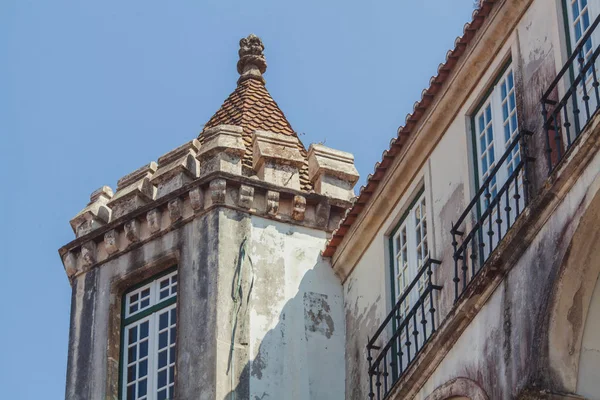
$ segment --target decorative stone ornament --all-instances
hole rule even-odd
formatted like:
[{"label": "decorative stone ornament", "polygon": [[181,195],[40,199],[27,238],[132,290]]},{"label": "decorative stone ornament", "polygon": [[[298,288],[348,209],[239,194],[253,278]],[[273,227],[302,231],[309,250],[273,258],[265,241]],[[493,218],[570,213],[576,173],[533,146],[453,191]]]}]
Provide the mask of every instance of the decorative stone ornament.
[{"label": "decorative stone ornament", "polygon": [[160,231],[161,227],[161,213],[159,209],[153,209],[147,212],[146,218],[150,232],[153,233]]},{"label": "decorative stone ornament", "polygon": [[95,264],[96,260],[96,252],[97,248],[96,243],[92,240],[91,240],[84,243],[81,247],[81,258],[83,267],[90,267]]},{"label": "decorative stone ornament", "polygon": [[77,237],[80,237],[104,225],[110,221],[111,215],[111,208],[107,205],[113,196],[113,193],[111,188],[107,186],[103,186],[95,191],[90,195],[90,201],[87,206],[74,217],[70,222],[70,224]]},{"label": "decorative stone ornament", "polygon": [[327,228],[329,222],[330,216],[331,206],[325,199],[316,205],[315,213],[316,217],[316,224],[321,227]]},{"label": "decorative stone ornament", "polygon": [[118,234],[115,229],[113,229],[105,233],[104,238],[104,245],[107,252],[107,253],[111,255],[115,253],[119,250],[118,243]]},{"label": "decorative stone ornament", "polygon": [[239,54],[239,60],[237,64],[237,70],[240,75],[238,82],[238,84],[248,79],[256,79],[264,84],[265,82],[262,76],[265,73],[267,66],[266,60],[263,53],[264,49],[264,46],[260,38],[253,34],[251,34],[247,37],[241,39],[239,43],[240,47],[238,54]]},{"label": "decorative stone ornament", "polygon": [[211,181],[209,185],[210,190],[211,194],[211,199],[213,204],[224,204],[226,195],[226,179],[216,179]]},{"label": "decorative stone ornament", "polygon": [[183,202],[180,198],[176,198],[169,201],[168,206],[169,215],[171,222],[171,224],[181,219],[183,215]]},{"label": "decorative stone ornament", "polygon": [[278,213],[279,209],[280,193],[275,191],[271,191],[269,190],[266,197],[267,199],[267,208],[266,210],[268,215],[272,216],[276,216]]},{"label": "decorative stone ornament", "polygon": [[309,147],[308,155],[309,177],[314,186],[314,190],[318,193],[332,198],[349,201],[354,197],[353,187],[359,179],[359,175],[354,165],[354,159],[353,154],[333,149],[319,144],[314,144]]},{"label": "decorative stone ornament", "polygon": [[182,187],[193,180],[198,176],[198,171],[197,162],[195,158],[200,147],[199,141],[195,139],[169,152],[158,159],[158,168],[151,179],[151,183],[157,186],[157,192],[156,197],[157,199],[173,191]]},{"label": "decorative stone ornament", "polygon": [[124,224],[124,228],[125,236],[129,242],[131,244],[139,241],[140,237],[140,226],[139,221],[135,220],[137,219],[133,219],[128,221]]},{"label": "decorative stone ornament", "polygon": [[232,173],[240,176],[242,172],[242,159],[246,151],[242,137],[243,128],[232,125],[219,125],[203,131],[203,142],[196,156],[200,164],[200,176],[204,176],[212,172],[219,171]]},{"label": "decorative stone ornament", "polygon": [[190,199],[190,203],[192,208],[195,212],[200,211],[204,208],[204,194],[201,188],[200,187],[196,187],[189,192]]},{"label": "decorative stone ornament", "polygon": [[297,221],[301,221],[304,220],[306,208],[306,198],[302,196],[296,195],[295,197],[294,195],[293,203],[292,218]]},{"label": "decorative stone ornament", "polygon": [[68,277],[72,277],[77,271],[77,260],[75,256],[71,251],[67,252],[63,258],[63,264]]},{"label": "decorative stone ornament", "polygon": [[298,139],[293,136],[258,130],[254,132],[252,141],[253,145],[253,168],[256,172],[259,179],[280,186],[300,190],[300,185],[299,171],[304,163],[304,158],[300,152]]},{"label": "decorative stone ornament", "polygon": [[254,198],[254,187],[246,185],[241,185],[239,189],[238,202],[238,206],[243,208],[250,209],[252,206]]},{"label": "decorative stone ornament", "polygon": [[118,181],[117,191],[112,199],[108,204],[112,209],[113,220],[127,214],[141,207],[154,199],[154,188],[150,181],[150,179],[157,169],[157,164],[154,162],[151,163],[125,176]]}]

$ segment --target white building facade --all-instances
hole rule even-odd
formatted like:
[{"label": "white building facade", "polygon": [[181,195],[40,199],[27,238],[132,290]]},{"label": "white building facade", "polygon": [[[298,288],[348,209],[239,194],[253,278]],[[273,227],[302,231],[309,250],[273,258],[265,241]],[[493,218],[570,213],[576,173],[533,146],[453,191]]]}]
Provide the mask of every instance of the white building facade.
[{"label": "white building facade", "polygon": [[332,267],[343,282],[346,323],[346,399],[600,399],[600,259],[597,252],[600,247],[600,173],[597,60],[600,51],[599,2],[582,0],[483,0],[445,61],[390,145],[323,252],[332,259]]}]

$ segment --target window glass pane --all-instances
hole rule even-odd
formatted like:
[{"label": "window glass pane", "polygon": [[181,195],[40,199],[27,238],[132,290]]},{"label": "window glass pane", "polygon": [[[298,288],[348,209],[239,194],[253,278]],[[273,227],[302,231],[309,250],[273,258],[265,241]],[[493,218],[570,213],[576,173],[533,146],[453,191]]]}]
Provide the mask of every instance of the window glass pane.
[{"label": "window glass pane", "polygon": [[[176,331],[176,304],[160,306],[167,303],[159,299],[159,290],[163,281],[169,298],[176,294],[175,286],[177,282],[176,271],[141,288],[135,290],[125,296],[128,303],[126,325],[122,331],[126,345],[123,356],[124,369],[122,378],[124,387],[122,400],[128,399],[143,400],[155,400],[163,394],[165,399],[174,386],[175,351]],[[138,313],[143,307],[144,302],[148,302],[148,307],[156,306],[157,310],[149,315]],[[129,310],[136,307],[138,311],[133,314]]]}]

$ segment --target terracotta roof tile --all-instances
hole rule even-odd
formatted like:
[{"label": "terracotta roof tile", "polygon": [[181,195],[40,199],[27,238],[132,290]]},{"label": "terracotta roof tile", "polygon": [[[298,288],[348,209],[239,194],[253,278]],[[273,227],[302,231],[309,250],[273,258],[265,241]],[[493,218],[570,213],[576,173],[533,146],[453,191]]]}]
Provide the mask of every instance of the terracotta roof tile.
[{"label": "terracotta roof tile", "polygon": [[432,103],[434,98],[456,65],[458,60],[464,53],[467,46],[483,23],[498,0],[481,0],[478,8],[473,12],[472,21],[464,26],[463,35],[455,40],[455,48],[446,53],[446,61],[438,66],[437,75],[430,79],[430,86],[422,92],[421,99],[414,104],[413,112],[405,117],[405,125],[398,128],[397,137],[391,140],[389,150],[384,151],[381,163],[376,163],[374,173],[369,175],[366,186],[361,187],[359,194],[352,207],[348,209],[338,228],[334,233],[332,238],[327,244],[322,256],[329,257],[333,256],[348,230],[369,200],[392,163],[392,159],[398,155],[403,146],[413,134],[413,129]]},{"label": "terracotta roof tile", "polygon": [[[246,149],[243,164],[247,171],[252,170],[252,135],[255,130],[266,130],[291,136],[298,137],[283,113],[266,88],[262,81],[255,79],[247,79],[240,82],[235,90],[224,102],[221,107],[210,119],[205,125],[204,130],[223,124],[236,125],[242,127],[243,131],[242,135]],[[298,140],[298,147],[305,160],[300,172],[301,189],[305,191],[312,191],[312,185],[309,180],[308,173],[307,151],[300,140]],[[202,132],[199,136],[199,142],[203,141]]]}]

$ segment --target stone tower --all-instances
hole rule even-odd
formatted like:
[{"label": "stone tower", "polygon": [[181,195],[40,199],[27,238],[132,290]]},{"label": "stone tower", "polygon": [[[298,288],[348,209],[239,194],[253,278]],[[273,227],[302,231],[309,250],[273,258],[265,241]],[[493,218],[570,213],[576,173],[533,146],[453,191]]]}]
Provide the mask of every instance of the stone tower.
[{"label": "stone tower", "polygon": [[72,300],[66,398],[71,400],[130,399],[343,399],[345,331],[341,283],[320,253],[327,239],[351,203],[358,175],[351,154],[312,144],[307,151],[266,88],[263,75],[267,68],[261,40],[252,34],[240,41],[237,87],[196,138],[118,180],[115,193],[107,185],[93,192],[87,206],[70,221],[77,238],[59,250],[72,287]]}]

